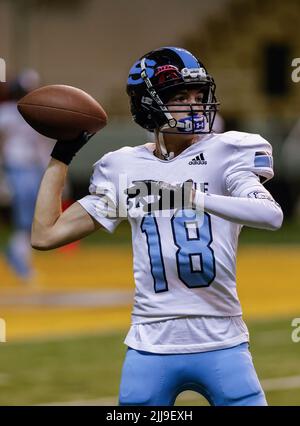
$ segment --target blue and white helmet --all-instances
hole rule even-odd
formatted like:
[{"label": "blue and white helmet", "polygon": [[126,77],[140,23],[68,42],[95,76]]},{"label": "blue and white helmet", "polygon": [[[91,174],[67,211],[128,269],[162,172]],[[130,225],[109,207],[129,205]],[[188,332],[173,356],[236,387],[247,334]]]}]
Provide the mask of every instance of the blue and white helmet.
[{"label": "blue and white helmet", "polygon": [[[146,54],[135,63],[130,70],[127,83],[127,93],[130,98],[131,113],[135,122],[144,128],[150,131],[158,129],[166,133],[185,133],[194,134],[211,132],[218,105],[215,95],[215,84],[213,79],[207,72],[204,66],[195,56],[185,49],[174,47],[162,47]],[[180,112],[186,112],[186,118],[177,120],[172,116],[172,112],[176,112],[173,107],[169,110],[166,104],[178,91],[192,86],[200,89],[203,94],[202,103],[192,104],[180,104],[176,101],[176,106],[180,106]],[[181,108],[186,105],[186,110]],[[201,108],[202,113],[198,114]]]}]

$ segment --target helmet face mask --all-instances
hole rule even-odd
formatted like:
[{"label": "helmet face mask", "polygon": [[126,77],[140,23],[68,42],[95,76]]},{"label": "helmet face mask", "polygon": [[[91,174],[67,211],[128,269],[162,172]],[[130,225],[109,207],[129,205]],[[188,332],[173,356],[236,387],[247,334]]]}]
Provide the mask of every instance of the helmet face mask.
[{"label": "helmet face mask", "polygon": [[[189,52],[183,49],[171,47],[166,47],[151,52],[147,54],[134,64],[129,73],[127,88],[127,92],[130,98],[131,111],[134,121],[144,128],[150,131],[158,129],[164,133],[198,134],[211,132],[218,105],[215,95],[215,83],[202,64]],[[173,106],[169,101],[181,89],[198,89],[204,94],[201,102],[192,104],[176,102]],[[184,118],[176,120],[171,114],[176,112],[184,114]]]}]

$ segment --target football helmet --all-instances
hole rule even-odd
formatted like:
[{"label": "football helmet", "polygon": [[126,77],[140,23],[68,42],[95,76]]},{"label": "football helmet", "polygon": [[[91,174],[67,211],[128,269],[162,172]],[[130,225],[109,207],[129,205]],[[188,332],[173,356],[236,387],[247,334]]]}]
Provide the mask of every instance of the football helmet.
[{"label": "football helmet", "polygon": [[[204,66],[195,56],[185,49],[174,47],[162,47],[148,53],[139,59],[130,69],[127,84],[127,93],[130,98],[131,113],[135,122],[149,131],[159,130],[164,133],[179,133],[194,134],[211,133],[218,105],[215,95],[215,84],[213,79],[207,72]],[[187,89],[191,87],[200,89],[203,97],[201,103],[177,103],[173,105],[167,102],[180,90]],[[186,113],[186,117],[176,120],[172,114],[174,112]]]}]

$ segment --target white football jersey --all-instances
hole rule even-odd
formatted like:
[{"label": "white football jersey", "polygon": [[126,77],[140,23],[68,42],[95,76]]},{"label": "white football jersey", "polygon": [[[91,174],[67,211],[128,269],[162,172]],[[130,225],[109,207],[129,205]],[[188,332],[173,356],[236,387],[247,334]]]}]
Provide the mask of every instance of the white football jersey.
[{"label": "white football jersey", "polygon": [[241,315],[241,308],[236,291],[236,254],[240,225],[206,213],[202,215],[192,210],[184,211],[168,209],[163,218],[160,211],[155,214],[139,214],[145,205],[151,201],[151,197],[138,197],[128,198],[125,191],[140,182],[153,180],[171,183],[182,183],[190,179],[204,192],[218,195],[235,196],[230,190],[239,186],[234,184],[235,177],[245,171],[251,171],[267,180],[273,176],[272,159],[272,149],[269,143],[259,135],[232,131],[221,134],[210,134],[200,137],[198,141],[173,159],[166,161],[160,159],[153,155],[155,144],[147,144],[135,147],[128,147],[106,154],[95,164],[90,186],[90,194],[78,201],[105,229],[112,232],[121,221],[126,218],[126,210],[131,225],[134,259],[134,275],[136,287],[132,317],[133,325],[184,317],[232,317]]}]

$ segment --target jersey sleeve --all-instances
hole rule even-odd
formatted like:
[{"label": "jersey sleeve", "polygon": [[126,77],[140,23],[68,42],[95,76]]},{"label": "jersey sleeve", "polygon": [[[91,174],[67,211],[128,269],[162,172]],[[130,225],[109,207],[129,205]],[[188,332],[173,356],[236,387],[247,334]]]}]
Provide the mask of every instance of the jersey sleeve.
[{"label": "jersey sleeve", "polygon": [[259,135],[255,134],[245,134],[247,135],[235,141],[230,143],[232,151],[230,161],[225,173],[226,187],[228,185],[236,173],[245,172],[251,172],[260,177],[263,184],[274,176],[273,167],[272,147],[269,142]]},{"label": "jersey sleeve", "polygon": [[91,193],[78,201],[86,211],[108,231],[112,233],[124,218],[119,216],[118,190],[117,182],[114,178],[112,171],[106,158],[105,156],[93,165],[93,173],[90,179],[89,192]]}]

